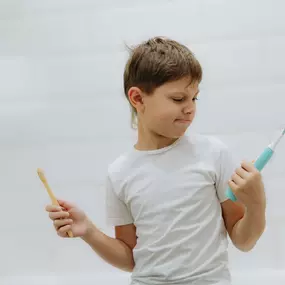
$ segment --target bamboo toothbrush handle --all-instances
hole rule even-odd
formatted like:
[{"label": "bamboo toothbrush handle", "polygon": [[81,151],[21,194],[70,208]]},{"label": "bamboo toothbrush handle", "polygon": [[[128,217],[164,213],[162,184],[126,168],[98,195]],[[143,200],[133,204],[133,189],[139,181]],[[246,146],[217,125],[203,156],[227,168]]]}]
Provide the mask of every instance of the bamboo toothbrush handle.
[{"label": "bamboo toothbrush handle", "polygon": [[[55,205],[60,206],[57,200],[50,187],[44,174],[43,170],[39,169],[38,168],[37,172],[40,179],[44,185],[47,191],[53,205]],[[69,237],[73,237],[72,231],[70,229],[67,233]]]}]

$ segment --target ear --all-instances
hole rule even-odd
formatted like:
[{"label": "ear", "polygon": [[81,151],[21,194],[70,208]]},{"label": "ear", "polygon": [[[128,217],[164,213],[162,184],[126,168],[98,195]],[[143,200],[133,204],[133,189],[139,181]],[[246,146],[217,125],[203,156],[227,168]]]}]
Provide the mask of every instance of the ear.
[{"label": "ear", "polygon": [[131,104],[137,111],[137,112],[145,110],[144,109],[144,104],[143,97],[144,99],[144,94],[139,88],[135,87],[131,87],[128,92],[128,97]]}]

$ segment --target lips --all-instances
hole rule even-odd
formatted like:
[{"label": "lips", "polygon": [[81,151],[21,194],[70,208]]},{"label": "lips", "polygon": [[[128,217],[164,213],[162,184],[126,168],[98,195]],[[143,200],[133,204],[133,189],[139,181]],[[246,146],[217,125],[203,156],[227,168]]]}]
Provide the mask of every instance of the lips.
[{"label": "lips", "polygon": [[191,120],[187,119],[176,119],[176,121],[187,123],[191,122]]}]

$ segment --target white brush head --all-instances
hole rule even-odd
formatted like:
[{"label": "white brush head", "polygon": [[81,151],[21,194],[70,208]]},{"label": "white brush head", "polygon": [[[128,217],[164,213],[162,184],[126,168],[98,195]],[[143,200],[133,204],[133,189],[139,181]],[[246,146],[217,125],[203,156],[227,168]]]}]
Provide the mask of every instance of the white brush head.
[{"label": "white brush head", "polygon": [[285,133],[285,128],[284,128],[281,133],[276,140],[272,142],[269,146],[272,150],[275,150],[276,146],[277,146],[284,135]]}]

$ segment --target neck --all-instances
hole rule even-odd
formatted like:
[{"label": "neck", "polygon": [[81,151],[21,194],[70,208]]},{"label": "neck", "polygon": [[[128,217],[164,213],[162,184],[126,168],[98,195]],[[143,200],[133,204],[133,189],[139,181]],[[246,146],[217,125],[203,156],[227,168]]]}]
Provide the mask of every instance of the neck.
[{"label": "neck", "polygon": [[177,138],[168,138],[160,135],[148,129],[139,122],[138,123],[138,139],[136,144],[135,147],[137,150],[153,150],[158,149],[169,146],[177,140]]}]

